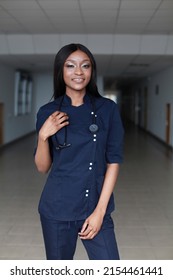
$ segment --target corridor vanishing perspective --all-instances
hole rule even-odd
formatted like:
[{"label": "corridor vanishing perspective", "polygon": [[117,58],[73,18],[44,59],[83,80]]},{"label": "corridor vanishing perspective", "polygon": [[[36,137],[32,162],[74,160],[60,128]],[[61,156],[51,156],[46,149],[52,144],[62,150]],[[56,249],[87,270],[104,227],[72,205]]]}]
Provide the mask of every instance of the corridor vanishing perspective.
[{"label": "corridor vanishing perspective", "polygon": [[[173,161],[172,152],[152,137],[135,127],[127,126],[125,129],[124,162],[121,167],[119,177],[115,191],[116,210],[112,214],[115,224],[115,230],[121,258],[128,260],[135,259],[137,260],[150,259],[154,260],[161,259],[173,260]],[[46,176],[38,173],[34,164],[34,159],[33,154],[36,141],[36,136],[33,134],[25,138],[7,146],[0,151],[0,260],[16,259],[20,260],[29,259],[45,259],[45,255],[41,229],[37,207]],[[78,260],[87,259],[87,255],[79,239],[75,256]]]}]

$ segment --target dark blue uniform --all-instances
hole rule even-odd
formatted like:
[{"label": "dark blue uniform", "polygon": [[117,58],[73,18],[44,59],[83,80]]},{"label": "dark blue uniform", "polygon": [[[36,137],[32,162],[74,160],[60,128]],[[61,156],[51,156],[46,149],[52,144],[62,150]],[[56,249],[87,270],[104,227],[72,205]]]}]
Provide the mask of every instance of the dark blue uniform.
[{"label": "dark blue uniform", "polygon": [[[39,205],[39,211],[41,215],[43,224],[43,220],[47,222],[51,220],[61,222],[65,222],[69,225],[75,224],[80,221],[84,221],[94,210],[98,202],[107,166],[107,163],[122,163],[123,129],[118,108],[115,102],[103,97],[98,98],[94,98],[95,112],[93,108],[90,96],[87,93],[84,98],[84,103],[80,106],[76,107],[71,105],[71,100],[66,94],[59,109],[62,97],[41,107],[37,116],[37,132],[39,130],[47,118],[54,112],[60,110],[69,116],[69,124],[67,128],[67,143],[71,144],[70,147],[57,150],[58,143],[64,143],[65,131],[64,127],[49,139],[50,150],[52,158],[52,166],[42,193]],[[114,199],[112,194],[106,211],[105,220],[110,221],[110,214],[114,209]],[[95,114],[96,123],[100,129],[95,133],[91,133],[88,128],[93,122],[93,114]],[[46,241],[46,235],[43,225],[43,232]],[[52,255],[50,258],[54,258]]]}]

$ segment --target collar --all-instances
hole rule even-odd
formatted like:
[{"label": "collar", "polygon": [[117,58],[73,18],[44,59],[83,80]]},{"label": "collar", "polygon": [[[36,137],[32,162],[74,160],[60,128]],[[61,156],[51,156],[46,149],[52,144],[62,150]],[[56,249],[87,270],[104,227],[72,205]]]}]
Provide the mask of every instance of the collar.
[{"label": "collar", "polygon": [[[71,106],[71,99],[67,94],[63,94],[65,95],[59,97],[54,101],[59,105],[60,105],[62,101],[63,106]],[[88,95],[90,94],[86,93],[83,100],[85,102],[83,103],[90,104],[91,104],[91,99],[92,97]]]}]

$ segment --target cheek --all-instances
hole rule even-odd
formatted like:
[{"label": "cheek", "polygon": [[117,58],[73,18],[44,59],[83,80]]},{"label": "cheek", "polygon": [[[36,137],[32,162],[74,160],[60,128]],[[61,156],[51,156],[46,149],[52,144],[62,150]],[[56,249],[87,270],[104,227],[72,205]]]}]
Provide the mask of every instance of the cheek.
[{"label": "cheek", "polygon": [[63,76],[64,82],[68,82],[70,78],[69,72],[68,74],[65,70],[63,73]]},{"label": "cheek", "polygon": [[91,77],[91,71],[87,73],[86,76],[87,80],[90,81]]}]

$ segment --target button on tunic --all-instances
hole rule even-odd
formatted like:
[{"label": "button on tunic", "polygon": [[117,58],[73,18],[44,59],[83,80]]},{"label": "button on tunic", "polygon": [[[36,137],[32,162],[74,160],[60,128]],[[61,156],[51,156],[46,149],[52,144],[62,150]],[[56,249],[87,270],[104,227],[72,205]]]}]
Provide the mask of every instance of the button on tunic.
[{"label": "button on tunic", "polygon": [[[88,128],[93,122],[93,108],[91,99],[87,93],[84,98],[84,103],[77,107],[71,105],[71,99],[65,94],[62,104],[62,96],[40,108],[37,115],[37,122],[36,127],[37,133],[45,121],[52,113],[59,110],[66,113],[69,117],[69,124],[67,127],[67,144],[71,144],[70,147],[57,150],[58,143],[63,145],[65,138],[65,128],[60,129],[56,134],[49,138],[50,151],[52,158],[52,166],[50,171],[40,199],[39,208],[39,213],[48,218],[66,221],[82,220],[89,216],[96,207],[101,192],[107,165],[107,163],[122,163],[123,134],[124,132],[118,108],[115,102],[103,97],[94,98],[95,105],[96,123],[100,129],[95,133],[91,133]],[[112,193],[107,209],[107,214],[111,213],[114,209],[114,199]]]}]

